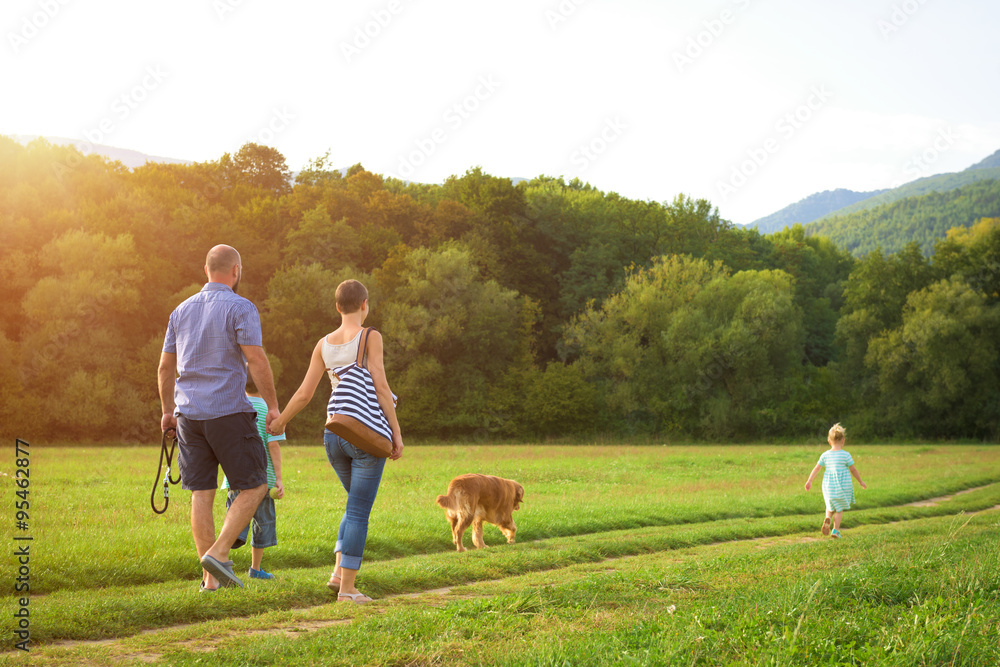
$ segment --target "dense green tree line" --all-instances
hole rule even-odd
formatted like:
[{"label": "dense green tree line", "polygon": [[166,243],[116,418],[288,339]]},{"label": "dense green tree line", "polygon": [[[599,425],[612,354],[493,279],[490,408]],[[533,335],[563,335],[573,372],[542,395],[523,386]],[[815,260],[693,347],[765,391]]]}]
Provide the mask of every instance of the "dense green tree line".
[{"label": "dense green tree line", "polygon": [[[530,438],[595,432],[663,434],[667,437],[740,440],[821,433],[834,419],[851,423],[855,434],[997,437],[1000,229],[995,219],[948,234],[930,261],[914,244],[891,256],[876,251],[859,261],[824,237],[808,236],[800,225],[766,237],[723,221],[710,203],[680,195],[666,203],[630,200],[580,182],[542,176],[519,184],[472,169],[439,185],[404,183],[353,167],[341,173],[322,155],[292,180],[282,155],[252,143],[213,162],[185,165],[150,164],[133,170],[39,140],[25,147],[0,136],[0,412],[4,434],[58,441],[132,441],[159,438],[155,370],[169,312],[201,287],[205,252],[217,242],[238,247],[245,263],[240,292],[258,305],[282,403],[299,384],[315,340],[338,325],[333,295],[337,283],[350,276],[368,284],[373,308],[370,322],[385,334],[387,371],[407,434],[461,439]],[[293,426],[292,437],[318,439],[326,398],[324,389]]]}]

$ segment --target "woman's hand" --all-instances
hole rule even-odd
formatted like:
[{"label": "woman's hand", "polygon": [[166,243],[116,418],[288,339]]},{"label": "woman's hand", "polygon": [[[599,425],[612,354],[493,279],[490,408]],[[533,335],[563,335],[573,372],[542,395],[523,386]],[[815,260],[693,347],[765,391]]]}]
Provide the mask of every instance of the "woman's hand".
[{"label": "woman's hand", "polygon": [[279,435],[283,434],[286,426],[287,419],[282,415],[271,421],[267,428],[267,432],[271,435]]},{"label": "woman's hand", "polygon": [[393,441],[393,445],[391,453],[389,457],[392,460],[398,460],[402,456],[404,445],[400,434],[394,434]]}]

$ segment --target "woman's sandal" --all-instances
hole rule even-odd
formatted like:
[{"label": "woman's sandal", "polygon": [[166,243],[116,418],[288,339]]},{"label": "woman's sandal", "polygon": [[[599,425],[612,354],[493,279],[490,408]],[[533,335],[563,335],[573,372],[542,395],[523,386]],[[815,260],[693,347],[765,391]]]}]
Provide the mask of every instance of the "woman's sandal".
[{"label": "woman's sandal", "polygon": [[331,573],[331,577],[327,584],[327,587],[334,591],[339,591],[341,583],[341,577],[336,576]]},{"label": "woman's sandal", "polygon": [[368,597],[362,593],[342,593],[342,592],[338,594],[338,601],[341,601],[340,598],[350,598],[354,603],[361,604],[370,602],[373,600],[369,597]]}]

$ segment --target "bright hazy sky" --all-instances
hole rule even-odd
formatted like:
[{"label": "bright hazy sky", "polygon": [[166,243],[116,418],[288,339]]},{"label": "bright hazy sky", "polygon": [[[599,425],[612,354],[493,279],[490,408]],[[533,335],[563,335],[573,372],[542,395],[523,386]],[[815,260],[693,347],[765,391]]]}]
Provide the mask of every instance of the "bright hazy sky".
[{"label": "bright hazy sky", "polygon": [[5,0],[2,16],[0,133],[70,137],[179,159],[213,160],[251,140],[277,147],[294,171],[329,150],[335,167],[361,163],[371,171],[423,182],[438,182],[478,165],[492,175],[528,178],[542,174],[580,179],[631,198],[668,202],[679,193],[710,199],[726,219],[745,224],[818,191],[842,187],[861,191],[889,187],[918,177],[963,169],[1000,148],[1000,50],[996,45],[1000,6],[995,0],[510,0],[502,3],[441,0],[372,0],[322,3],[297,0],[175,0],[169,3],[126,0]]}]

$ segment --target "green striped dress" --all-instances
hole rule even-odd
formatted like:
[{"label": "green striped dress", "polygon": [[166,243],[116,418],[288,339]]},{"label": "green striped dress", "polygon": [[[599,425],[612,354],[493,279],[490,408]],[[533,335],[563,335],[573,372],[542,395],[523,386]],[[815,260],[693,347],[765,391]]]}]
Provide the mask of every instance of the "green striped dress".
[{"label": "green striped dress", "polygon": [[824,473],[822,488],[827,510],[833,512],[848,510],[855,500],[852,478],[849,468],[855,464],[851,456],[846,450],[831,450],[823,453],[819,459],[818,465],[824,466]]}]

